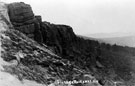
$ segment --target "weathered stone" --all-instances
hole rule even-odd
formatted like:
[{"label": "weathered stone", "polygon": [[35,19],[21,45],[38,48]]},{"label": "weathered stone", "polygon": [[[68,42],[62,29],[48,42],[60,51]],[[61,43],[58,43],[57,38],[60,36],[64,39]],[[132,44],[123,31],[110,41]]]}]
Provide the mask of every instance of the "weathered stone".
[{"label": "weathered stone", "polygon": [[22,2],[18,3],[12,3],[8,5],[9,13],[10,18],[11,22],[19,22],[17,23],[21,22],[20,23],[24,22],[28,20],[30,20],[34,18],[34,15],[32,10],[30,6],[31,5],[26,4]]},{"label": "weathered stone", "polygon": [[36,20],[37,22],[36,18],[33,18],[33,19],[25,21],[26,22],[12,22],[12,23],[15,27],[20,26],[31,24],[33,24]]},{"label": "weathered stone", "polygon": [[30,38],[34,39],[34,34],[28,34],[27,36]]},{"label": "weathered stone", "polygon": [[35,29],[34,24],[30,24],[29,25],[25,25],[18,27],[16,27],[14,28],[26,34],[29,34],[34,33]]},{"label": "weathered stone", "polygon": [[44,43],[45,43],[50,46],[56,46],[57,51],[59,51],[59,53],[63,54],[64,52],[64,48],[65,50],[68,44],[70,46],[76,39],[76,37],[71,27],[70,26],[62,25],[57,25],[51,24],[47,22],[43,22],[45,23],[42,23],[42,27],[41,30],[43,37],[42,35],[43,39]]},{"label": "weathered stone", "polygon": [[42,20],[42,17],[40,15],[36,15],[35,17],[41,24]]},{"label": "weathered stone", "polygon": [[35,23],[35,29],[34,36],[35,34],[34,38],[37,42],[42,43],[43,41],[42,33],[41,32],[40,27],[40,23]]},{"label": "weathered stone", "polygon": [[8,5],[10,19],[15,28],[16,29],[24,33],[25,34],[30,35],[28,34],[33,34],[35,35],[29,38],[34,38],[34,40],[36,40],[38,42],[42,42],[43,40],[41,31],[40,31],[42,19],[41,20],[41,16],[34,16],[33,12],[30,6],[31,5],[26,4],[22,2],[18,3],[12,3]]}]

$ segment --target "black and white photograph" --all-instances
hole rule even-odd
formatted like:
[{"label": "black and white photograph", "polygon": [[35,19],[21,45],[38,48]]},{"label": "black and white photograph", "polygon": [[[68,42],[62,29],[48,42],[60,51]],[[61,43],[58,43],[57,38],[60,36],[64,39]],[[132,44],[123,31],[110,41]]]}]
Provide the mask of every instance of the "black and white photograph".
[{"label": "black and white photograph", "polygon": [[0,0],[0,86],[135,86],[135,0]]}]

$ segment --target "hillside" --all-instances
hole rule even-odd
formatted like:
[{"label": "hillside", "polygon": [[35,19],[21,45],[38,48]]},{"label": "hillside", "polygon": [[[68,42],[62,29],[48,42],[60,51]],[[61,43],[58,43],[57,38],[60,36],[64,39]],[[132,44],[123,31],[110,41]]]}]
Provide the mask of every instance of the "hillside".
[{"label": "hillside", "polygon": [[86,37],[90,39],[92,38],[99,41],[99,42],[104,43],[102,42],[108,43],[112,45],[117,44],[118,45],[131,47],[135,47],[135,38],[134,33],[99,33],[95,34],[91,34]]},{"label": "hillside", "polygon": [[120,45],[123,46],[135,47],[135,36],[124,36],[126,37],[121,37],[107,38],[103,38],[99,39],[102,40],[102,41],[107,43]]},{"label": "hillside", "polygon": [[[0,11],[1,17],[0,23],[1,27],[0,32],[1,30],[1,55],[0,62],[1,60],[0,68],[1,66],[0,76],[1,80],[0,85],[5,86],[10,84],[10,86],[22,86],[31,86],[35,85],[40,86],[44,85],[49,86],[47,85],[54,86],[67,86],[63,84],[56,84],[57,80],[62,82],[62,81],[85,80],[89,80],[93,78],[99,82],[95,83],[91,83],[81,84],[83,83],[75,84],[68,84],[68,86],[97,86],[101,86],[101,84],[105,84],[107,86],[110,84],[114,84],[114,82],[119,81],[123,83],[126,86],[130,84],[134,86],[133,84],[135,80],[134,72],[134,61],[135,53],[134,55],[135,50],[134,48],[118,46],[116,45],[111,46],[111,45],[103,43],[99,43],[98,41],[87,39],[82,38],[84,37],[78,37],[73,31],[72,27],[67,25],[55,24],[50,23],[46,21],[42,21],[42,17],[39,15],[35,15],[32,10],[31,6],[22,2],[13,3],[9,4],[0,3]],[[3,74],[15,77],[10,80],[5,78]],[[4,83],[9,81],[10,83]]]},{"label": "hillside", "polygon": [[106,33],[102,33],[88,34],[84,35],[88,37],[99,38],[109,38],[122,37],[134,36],[135,34],[134,32],[124,32],[120,31],[122,32],[118,32]]}]

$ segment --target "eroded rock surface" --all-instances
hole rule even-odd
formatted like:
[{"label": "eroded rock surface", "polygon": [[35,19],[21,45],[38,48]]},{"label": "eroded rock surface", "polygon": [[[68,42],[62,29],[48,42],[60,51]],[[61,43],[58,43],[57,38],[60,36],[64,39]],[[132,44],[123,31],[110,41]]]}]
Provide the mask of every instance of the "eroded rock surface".
[{"label": "eroded rock surface", "polygon": [[40,22],[41,22],[39,17],[36,17],[33,12],[31,6],[22,2],[19,3],[19,2],[15,3],[12,3],[8,5],[8,11],[10,19],[15,29],[16,29],[22,32],[28,36],[29,37],[36,40],[36,41],[40,42],[44,41],[42,39],[42,37],[40,29]]}]

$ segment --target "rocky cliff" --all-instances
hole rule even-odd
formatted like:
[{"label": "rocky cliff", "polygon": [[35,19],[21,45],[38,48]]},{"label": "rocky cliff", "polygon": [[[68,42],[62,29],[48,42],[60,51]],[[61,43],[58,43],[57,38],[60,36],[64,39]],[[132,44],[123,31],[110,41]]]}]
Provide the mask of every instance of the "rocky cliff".
[{"label": "rocky cliff", "polygon": [[[0,44],[1,44],[0,48],[1,52],[0,55],[1,55],[0,62],[0,85],[3,86],[34,86],[68,86],[73,86],[69,83],[65,84],[61,83],[64,81],[75,80],[79,80],[79,78],[86,78],[82,76],[84,75],[82,74],[86,73],[91,76],[90,72],[88,72],[76,66],[71,62],[67,59],[65,59],[55,54],[57,53],[61,54],[62,51],[56,52],[54,51],[59,50],[52,47],[57,46],[59,46],[59,48],[62,48],[59,43],[58,39],[54,40],[55,41],[50,41],[44,38],[44,41],[43,39],[43,35],[41,32],[43,29],[41,29],[42,25],[41,18],[40,16],[33,16],[32,18],[33,13],[29,5],[25,4],[21,2],[22,3],[14,3],[10,4],[0,3],[0,32]],[[46,30],[48,32],[43,34],[45,34],[45,36],[55,39],[54,38],[57,33],[57,30],[53,30],[50,28],[51,30],[44,29]],[[64,28],[66,29],[62,31],[69,31],[69,34],[72,29],[68,26],[60,25],[56,27],[59,28]],[[48,44],[45,40],[49,41]],[[49,46],[45,45],[46,42]],[[30,36],[32,33],[33,37]],[[47,23],[44,24],[47,25]],[[53,35],[51,34],[54,33]],[[59,81],[60,83],[57,82]],[[75,84],[78,85],[80,84]]]},{"label": "rocky cliff", "polygon": [[[22,81],[26,79],[29,80],[36,81],[37,83],[49,85],[50,84],[56,82],[56,80],[62,81],[71,80],[79,80],[80,78],[84,78],[85,75],[89,76],[93,75],[96,79],[100,81],[99,83],[101,84],[105,81],[107,80],[120,81],[122,82],[127,81],[132,78],[131,77],[130,62],[127,57],[123,54],[106,50],[106,48],[102,48],[102,45],[96,41],[87,39],[85,39],[76,35],[73,31],[72,27],[71,27],[67,25],[58,25],[50,23],[46,21],[42,21],[42,17],[33,13],[31,6],[22,2],[16,2],[18,3],[5,4],[1,6],[1,10],[5,9],[6,11],[1,11],[1,22],[5,22],[0,24],[2,28],[3,26],[4,31],[1,31],[2,36],[1,34],[2,48],[3,50],[1,56],[4,61],[15,63],[12,65],[4,65],[3,67],[5,72],[7,72],[14,75],[18,77],[20,81]],[[73,86],[87,86],[91,84],[89,84],[73,84]],[[117,57],[119,61],[116,60],[116,56]],[[97,82],[96,84],[100,86]]]},{"label": "rocky cliff", "polygon": [[34,14],[31,7],[29,7],[31,6],[22,2],[20,3],[13,3],[8,5],[8,10],[9,8],[8,12],[10,19],[10,20],[12,23],[12,24],[16,30],[18,30],[24,33],[29,37],[36,40],[36,41],[41,42],[43,41],[40,29],[41,24],[40,26],[40,22],[41,23],[40,17],[34,15]]},{"label": "rocky cliff", "polygon": [[[20,3],[13,3],[8,5],[8,7],[9,11],[8,11],[11,22],[15,29],[20,31],[29,37],[33,39],[39,43],[44,44],[45,44],[51,48],[53,52],[63,57],[64,58],[73,60],[74,59],[75,61],[75,56],[76,58],[83,57],[88,57],[88,56],[89,53],[84,52],[87,50],[87,52],[90,45],[91,44],[82,39],[76,36],[73,31],[72,27],[65,25],[60,25],[52,24],[48,22],[42,22],[42,20],[41,16],[38,16],[34,15],[30,6],[22,2]],[[95,63],[94,59],[93,58],[92,62]],[[73,54],[76,54],[76,57],[75,55]]]}]

